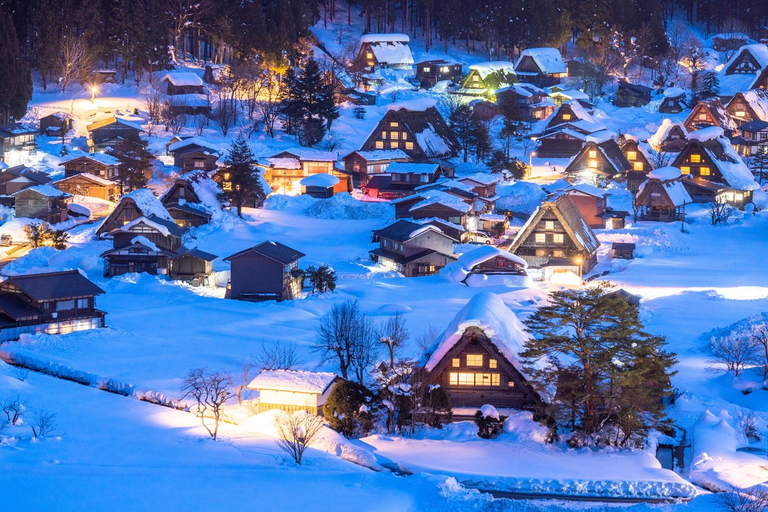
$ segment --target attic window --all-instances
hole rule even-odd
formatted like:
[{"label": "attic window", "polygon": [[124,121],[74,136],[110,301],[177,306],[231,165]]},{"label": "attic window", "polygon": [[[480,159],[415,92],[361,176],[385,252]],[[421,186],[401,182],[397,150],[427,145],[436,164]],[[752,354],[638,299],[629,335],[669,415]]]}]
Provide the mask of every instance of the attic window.
[{"label": "attic window", "polygon": [[495,359],[489,359],[489,368],[494,369],[496,369],[498,365],[497,364],[497,360]]},{"label": "attic window", "polygon": [[692,154],[691,153],[690,158],[691,163],[700,163],[701,161],[701,155],[697,154]]},{"label": "attic window", "polygon": [[597,151],[595,150],[590,150],[588,153],[588,157],[591,159],[595,159],[597,156]]},{"label": "attic window", "polygon": [[543,244],[546,243],[546,234],[540,233],[536,233],[535,236],[535,243],[539,244]]},{"label": "attic window", "polygon": [[453,358],[452,361],[452,367],[456,368],[460,367],[460,358]]},{"label": "attic window", "polygon": [[393,128],[398,128],[398,122],[394,121],[392,122],[390,122],[390,127]]},{"label": "attic window", "polygon": [[475,83],[479,82],[479,77],[476,73],[474,76],[473,74],[472,81]]},{"label": "attic window", "polygon": [[633,161],[637,159],[637,152],[635,151],[628,151],[627,154],[627,159],[631,161]]},{"label": "attic window", "polygon": [[708,167],[704,167],[704,166],[700,168],[700,175],[703,176],[710,176],[711,174],[710,168]]},{"label": "attic window", "polygon": [[562,119],[566,121],[570,120],[571,118],[571,114],[569,113],[563,113],[562,115]]},{"label": "attic window", "polygon": [[390,139],[394,140],[398,140],[400,135],[399,132],[393,131],[394,132],[390,132]]},{"label": "attic window", "polygon": [[407,132],[402,132],[401,137],[404,140],[408,139],[407,138]]},{"label": "attic window", "polygon": [[549,231],[554,230],[554,221],[545,221],[545,229]]},{"label": "attic window", "polygon": [[643,171],[643,163],[638,161],[637,161],[633,163],[633,169],[636,171]]},{"label": "attic window", "polygon": [[706,112],[701,112],[697,115],[699,121],[705,121],[707,120],[707,116]]},{"label": "attic window", "polygon": [[589,160],[588,163],[588,167],[593,169],[598,167],[597,160]]},{"label": "attic window", "polygon": [[386,139],[387,137],[387,133],[386,131],[382,131],[381,134],[382,139]]},{"label": "attic window", "polygon": [[483,355],[481,354],[468,354],[466,355],[467,361],[467,366],[483,366]]},{"label": "attic window", "polygon": [[557,233],[553,235],[553,240],[555,244],[562,244],[564,240],[563,234]]},{"label": "attic window", "polygon": [[370,60],[374,57],[372,52],[367,52],[366,54],[366,58]]}]

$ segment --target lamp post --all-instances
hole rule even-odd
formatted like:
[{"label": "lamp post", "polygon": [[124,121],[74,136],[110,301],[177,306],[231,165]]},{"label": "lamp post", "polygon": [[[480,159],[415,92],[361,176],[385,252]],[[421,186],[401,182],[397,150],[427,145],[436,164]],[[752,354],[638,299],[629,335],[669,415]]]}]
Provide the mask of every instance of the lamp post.
[{"label": "lamp post", "polygon": [[536,156],[536,152],[534,151],[532,151],[529,155],[528,178],[532,176],[532,158]]},{"label": "lamp post", "polygon": [[95,104],[95,95],[98,90],[97,86],[96,85],[92,85],[91,88],[91,98],[92,104],[96,105]]},{"label": "lamp post", "polygon": [[583,260],[581,256],[578,256],[575,260],[578,266],[578,274],[581,279],[582,276],[582,266]]}]

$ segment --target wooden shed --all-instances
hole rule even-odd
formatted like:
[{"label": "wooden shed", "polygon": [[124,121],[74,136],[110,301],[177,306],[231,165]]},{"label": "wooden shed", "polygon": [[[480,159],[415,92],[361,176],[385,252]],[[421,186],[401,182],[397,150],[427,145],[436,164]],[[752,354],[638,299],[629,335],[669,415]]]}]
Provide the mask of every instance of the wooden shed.
[{"label": "wooden shed", "polygon": [[82,172],[63,179],[53,183],[52,186],[62,191],[72,195],[77,195],[97,198],[115,202],[119,198],[120,190],[120,186],[116,183],[86,172]]},{"label": "wooden shed", "polygon": [[259,391],[258,412],[262,413],[269,410],[281,410],[289,412],[304,411],[318,415],[323,415],[323,407],[334,387],[341,379],[333,373],[276,369],[278,370],[263,370],[248,384],[247,389]]},{"label": "wooden shed", "polygon": [[233,299],[251,301],[277,300],[278,301],[295,299],[300,293],[303,286],[304,273],[298,268],[298,260],[305,255],[300,252],[275,241],[266,241],[253,247],[244,250],[223,259],[231,264],[230,278],[225,297]]}]

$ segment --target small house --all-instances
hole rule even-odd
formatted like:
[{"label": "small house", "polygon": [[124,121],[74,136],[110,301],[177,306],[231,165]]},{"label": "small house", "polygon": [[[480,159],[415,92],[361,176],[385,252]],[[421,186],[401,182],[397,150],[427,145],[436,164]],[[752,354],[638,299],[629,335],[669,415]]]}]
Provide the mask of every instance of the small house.
[{"label": "small house", "polygon": [[596,252],[600,244],[596,236],[569,195],[560,193],[543,202],[517,234],[508,250],[524,259],[532,269],[550,266],[563,267],[575,270],[580,275],[589,271],[597,261]]},{"label": "small house", "polygon": [[496,98],[499,106],[507,111],[516,113],[515,117],[519,120],[529,122],[533,122],[548,118],[555,109],[555,103],[544,90],[539,88],[532,84],[526,83],[519,83],[499,89],[496,93]]},{"label": "small house", "polygon": [[264,176],[271,189],[276,193],[293,194],[301,194],[301,182],[304,178],[318,174],[329,174],[338,178],[339,182],[335,185],[334,192],[336,193],[349,191],[349,176],[335,166],[338,156],[336,152],[305,149],[283,151],[260,161],[257,165],[264,170]]},{"label": "small house", "polygon": [[81,154],[75,153],[68,159],[60,163],[59,166],[63,166],[65,175],[68,178],[80,173],[87,173],[104,179],[111,180],[116,179],[119,175],[119,167],[121,163],[119,159],[109,154],[103,153],[93,153]]},{"label": "small house", "polygon": [[68,220],[68,200],[71,196],[67,193],[47,185],[39,185],[27,188],[13,194],[15,202],[15,214],[17,218],[30,218],[39,219],[52,224],[56,224]]},{"label": "small house", "polygon": [[251,301],[278,300],[291,300],[299,296],[303,287],[304,274],[298,267],[298,261],[304,254],[278,242],[267,241],[223,259],[231,264],[230,277],[225,296],[231,299]]},{"label": "small house", "polygon": [[141,125],[138,121],[130,120],[115,115],[111,115],[106,118],[88,125],[87,129],[90,135],[90,143],[94,149],[104,150],[111,145],[115,144],[120,140],[124,140],[136,143],[142,143],[141,136],[143,129]]},{"label": "small house", "polygon": [[607,202],[608,192],[592,185],[581,183],[566,188],[562,192],[570,197],[573,202],[590,228],[603,228],[605,225],[605,216],[607,209]]},{"label": "small house", "polygon": [[734,32],[729,33],[721,33],[717,34],[712,37],[714,51],[725,52],[737,50],[748,43],[749,38],[746,34]]},{"label": "small house", "polygon": [[567,89],[562,86],[555,85],[557,86],[548,87],[547,90],[549,95],[553,100],[556,106],[558,107],[564,103],[570,101],[577,101],[588,110],[594,110],[594,105],[588,102],[590,99],[588,94],[576,89]]},{"label": "small house", "polygon": [[[425,190],[413,195],[393,201],[395,208],[395,218],[400,219],[406,218],[417,219],[431,219],[436,218],[467,229],[469,219],[474,217],[474,197],[465,198],[443,190]],[[460,242],[468,241],[472,234],[466,231]]]},{"label": "small house", "polygon": [[681,112],[686,109],[685,100],[685,92],[682,88],[676,87],[667,87],[663,93],[663,98],[659,106],[658,110],[660,113],[671,114],[676,114]]},{"label": "small house", "polygon": [[120,186],[116,183],[95,175],[86,172],[82,172],[52,183],[52,186],[68,194],[82,196],[91,197],[116,202],[120,194]]},{"label": "small house", "polygon": [[176,142],[168,146],[167,151],[174,157],[174,165],[179,168],[184,172],[200,170],[205,171],[212,171],[217,169],[217,161],[221,155],[221,151],[216,147],[200,137],[191,137]]},{"label": "small house", "polygon": [[755,89],[742,92],[737,92],[728,103],[725,110],[738,126],[755,120],[768,121],[768,90]]},{"label": "small house", "polygon": [[558,49],[545,47],[546,48],[529,48],[522,51],[515,65],[515,73],[520,81],[534,84],[540,87],[546,87],[561,83],[561,79],[567,75],[567,68]]},{"label": "small house", "polygon": [[287,370],[280,369],[276,370],[263,370],[248,384],[247,389],[259,392],[258,408],[256,412],[261,413],[271,410],[280,410],[292,413],[298,411],[305,411],[312,414],[323,416],[323,407],[334,387],[334,385],[341,379],[333,373]]},{"label": "small house", "polygon": [[362,150],[354,151],[343,158],[344,165],[346,174],[352,176],[354,187],[360,187],[365,185],[370,177],[374,175],[384,173],[389,164],[393,162],[407,162],[410,158],[405,152],[400,149],[393,150]]},{"label": "small house", "polygon": [[369,197],[383,199],[396,199],[414,194],[418,187],[428,184],[436,183],[438,179],[452,173],[452,169],[448,172],[445,167],[438,162],[424,162],[420,163],[408,162],[393,162],[387,168],[387,172],[383,174],[378,174],[371,177],[363,188],[363,192]]},{"label": "small house", "polygon": [[498,90],[518,82],[514,69],[514,63],[506,61],[494,61],[490,62],[484,62],[470,65],[468,73],[461,82],[460,88],[457,92],[461,94],[478,96],[485,95],[493,95]]},{"label": "small house", "polygon": [[169,95],[204,94],[204,85],[202,79],[196,74],[192,72],[176,72],[166,74],[160,81],[166,85],[166,93]]},{"label": "small house", "polygon": [[658,152],[679,152],[684,148],[688,141],[688,131],[683,123],[665,118],[656,132],[647,141],[652,148]]},{"label": "small house", "polygon": [[699,101],[694,107],[684,122],[684,126],[688,132],[707,127],[714,126],[722,128],[726,133],[730,133],[737,128],[737,125],[727,112],[725,107],[719,98],[715,97]]},{"label": "small house", "polygon": [[440,387],[448,392],[455,419],[471,418],[481,406],[488,404],[500,409],[537,409],[543,405],[542,399],[532,387],[519,355],[524,349],[529,336],[523,324],[505,304],[499,296],[487,291],[476,295],[460,310],[433,346],[423,355],[425,379],[430,385]]},{"label": "small house", "polygon": [[486,233],[495,238],[501,238],[509,227],[509,219],[506,215],[491,213],[483,213],[478,218],[478,224],[479,230]]},{"label": "small house", "polygon": [[641,107],[650,103],[653,90],[649,87],[637,84],[633,84],[623,80],[618,80],[618,89],[615,98],[614,105],[618,107]]},{"label": "small house", "polygon": [[632,243],[616,242],[611,243],[611,250],[613,259],[633,259],[636,246],[636,244]]},{"label": "small house", "polygon": [[58,111],[39,118],[39,132],[41,135],[56,136],[61,137],[73,128],[72,118],[66,112]]},{"label": "small house", "polygon": [[154,275],[168,275],[169,261],[181,246],[181,238],[186,230],[169,221],[154,216],[137,218],[109,232],[105,237],[113,239],[113,248],[101,254],[104,262],[104,277],[112,277],[133,272]]},{"label": "small house", "polygon": [[460,256],[458,260],[459,266],[467,273],[467,277],[477,274],[488,275],[502,275],[527,276],[527,262],[521,258],[509,252],[490,245],[486,245],[470,251]]},{"label": "small house", "polygon": [[181,227],[196,227],[208,223],[214,214],[221,214],[221,205],[219,201],[222,192],[218,185],[203,171],[193,171],[180,176],[168,190],[161,196],[160,201],[174,221]]},{"label": "small house", "polygon": [[653,168],[648,155],[643,147],[634,139],[627,136],[623,141],[621,145],[622,152],[627,160],[631,165],[631,170],[647,172]]},{"label": "small house", "polygon": [[740,125],[735,136],[730,139],[738,154],[744,157],[750,157],[756,155],[759,151],[768,149],[768,121],[755,120]]},{"label": "small house", "polygon": [[570,158],[576,155],[581,149],[586,142],[589,134],[582,130],[575,129],[567,125],[561,125],[530,137],[536,141],[535,156],[541,158]]},{"label": "small house", "polygon": [[653,171],[648,174],[648,180],[643,183],[633,201],[636,219],[651,221],[670,222],[684,219],[685,213],[685,205],[693,202],[682,182],[682,175],[679,169],[674,167],[664,167]]},{"label": "small house", "polygon": [[141,217],[151,218],[153,216],[166,221],[173,222],[173,219],[159,199],[150,189],[138,189],[127,194],[121,197],[116,207],[102,222],[96,232],[96,235],[103,238],[109,233],[132,221]]},{"label": "small house", "polygon": [[51,179],[47,174],[23,165],[18,165],[0,171],[0,195],[8,196],[27,188],[39,185],[45,185],[50,183]]},{"label": "small house", "polygon": [[18,123],[14,123],[0,124],[0,159],[4,162],[13,162],[14,158],[12,157],[13,153],[17,152],[29,154],[35,154],[37,149],[36,138],[37,130],[33,127]]},{"label": "small house", "polygon": [[584,181],[596,183],[612,179],[633,168],[632,164],[628,161],[621,149],[614,139],[608,138],[604,140],[596,139],[588,139],[580,151],[570,162],[564,172],[571,180]]},{"label": "small house", "polygon": [[582,128],[584,132],[589,133],[593,132],[602,127],[579,101],[570,101],[560,105],[547,120],[544,131],[552,129],[561,125],[569,125],[567,126]]},{"label": "small house", "polygon": [[165,75],[160,82],[166,84],[166,106],[171,116],[176,116],[184,114],[189,115],[208,115],[211,109],[209,98],[207,94],[202,80],[197,74],[190,72],[173,72]]},{"label": "small house", "polygon": [[406,277],[418,277],[435,274],[449,263],[456,260],[453,250],[453,245],[456,240],[447,235],[436,226],[420,224],[411,220],[401,219],[386,227],[373,232],[374,241],[379,241],[379,247],[370,251],[371,260],[384,267],[401,273]]},{"label": "small house", "polygon": [[409,45],[410,38],[404,34],[367,34],[361,37],[360,48],[354,62],[357,68],[372,71],[381,67],[406,68],[411,67],[414,63],[413,57]]},{"label": "small house", "polygon": [[192,286],[201,286],[214,287],[216,284],[215,273],[212,266],[213,262],[218,258],[214,255],[194,248],[181,247],[169,260],[168,273],[169,277],[173,280],[186,282]]},{"label": "small house", "polygon": [[105,313],[95,307],[95,296],[106,293],[76,270],[67,271],[10,276],[0,283],[0,341],[16,340],[23,334],[61,334],[104,327]]},{"label": "small house", "polygon": [[318,199],[323,199],[332,197],[335,193],[335,188],[340,182],[339,178],[330,174],[320,173],[308,177],[301,180],[300,184],[302,188],[302,193]]},{"label": "small house", "polygon": [[416,78],[422,88],[430,88],[442,81],[449,81],[457,84],[461,81],[462,75],[462,64],[456,61],[439,59],[441,60],[428,60],[417,63]]},{"label": "small house", "polygon": [[363,144],[360,149],[364,151],[379,150],[403,150],[413,161],[422,161],[433,158],[449,157],[456,154],[459,144],[453,132],[435,107],[435,100],[430,98],[423,98],[389,105],[386,113]]},{"label": "small house", "polygon": [[725,65],[724,70],[724,75],[743,74],[749,74],[760,73],[768,64],[768,46],[759,42],[758,44],[743,45],[738,50]]}]

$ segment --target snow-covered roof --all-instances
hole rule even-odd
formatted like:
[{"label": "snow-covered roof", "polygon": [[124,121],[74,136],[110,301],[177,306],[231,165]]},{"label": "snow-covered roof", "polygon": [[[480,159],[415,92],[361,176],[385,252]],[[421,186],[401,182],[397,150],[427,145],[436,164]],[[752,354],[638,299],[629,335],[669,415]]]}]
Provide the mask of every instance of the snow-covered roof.
[{"label": "snow-covered roof", "polygon": [[339,183],[339,178],[330,174],[324,173],[318,173],[304,178],[300,181],[300,185],[306,187],[319,187],[328,188],[333,187]]},{"label": "snow-covered roof", "polygon": [[142,245],[147,248],[151,250],[156,252],[160,252],[156,244],[152,242],[143,235],[138,235],[131,240],[131,244],[137,244]]},{"label": "snow-covered roof", "polygon": [[413,211],[434,204],[439,204],[460,212],[465,213],[469,212],[471,208],[468,204],[458,197],[439,190],[429,190],[419,194],[422,200],[411,207],[409,211]]},{"label": "snow-covered roof", "polygon": [[527,268],[527,262],[520,257],[491,245],[484,245],[459,257],[458,262],[467,272],[471,271],[474,267],[484,262],[496,257],[500,257],[514,262],[520,265],[524,268]]},{"label": "snow-covered roof", "polygon": [[505,215],[501,214],[496,214],[487,213],[480,215],[479,219],[483,221],[494,222],[504,222],[508,219]]},{"label": "snow-covered roof", "polygon": [[755,59],[761,69],[768,66],[768,46],[759,42],[758,44],[752,44],[741,46],[738,50],[725,65],[723,69],[728,70],[735,61],[741,57],[744,52],[749,52]]},{"label": "snow-covered roof", "polygon": [[561,96],[573,100],[589,100],[589,95],[579,90],[575,89],[567,89],[563,90],[553,91],[548,94],[551,96]]},{"label": "snow-covered roof", "polygon": [[388,110],[405,110],[413,112],[423,112],[430,108],[435,107],[437,101],[433,98],[427,97],[412,99],[399,102],[388,105]]},{"label": "snow-covered roof", "polygon": [[666,98],[677,98],[682,96],[685,94],[685,90],[681,88],[677,87],[669,87],[664,90],[663,95]]},{"label": "snow-covered roof", "polygon": [[613,139],[617,135],[613,131],[605,129],[604,130],[600,130],[587,135],[586,140],[588,142],[593,142],[597,144],[601,144],[608,141]]},{"label": "snow-covered roof", "polygon": [[68,159],[61,162],[59,165],[64,165],[74,160],[81,158],[86,158],[109,166],[118,165],[120,164],[120,160],[112,155],[105,153],[89,153],[78,151],[71,151],[68,155]]},{"label": "snow-covered roof", "polygon": [[448,154],[451,151],[445,140],[439,135],[437,133],[432,125],[428,124],[427,128],[420,132],[415,134],[416,141],[421,148],[428,157],[437,157]]},{"label": "snow-covered roof", "polygon": [[687,137],[687,131],[683,123],[678,121],[674,121],[666,117],[656,132],[648,139],[648,143],[654,148],[658,150],[663,142],[667,139],[670,131],[675,127],[678,126]]},{"label": "snow-covered roof", "polygon": [[299,160],[303,162],[306,161],[334,162],[338,161],[338,153],[331,151],[324,151],[316,150],[307,149],[299,151]]},{"label": "snow-covered roof", "polygon": [[504,73],[511,74],[515,74],[515,67],[513,63],[508,61],[490,61],[470,65],[468,69],[477,71],[481,79],[485,79],[489,75],[500,71]]},{"label": "snow-covered roof", "polygon": [[465,232],[466,230],[462,225],[451,222],[447,220],[435,217],[429,217],[431,218],[414,219],[415,222],[421,224],[431,224],[435,223],[454,230],[461,233]]},{"label": "snow-covered roof", "polygon": [[294,170],[301,169],[301,163],[297,158],[282,157],[274,158],[276,157],[265,158],[265,160],[269,166],[279,169],[287,169]]},{"label": "snow-covered roof", "polygon": [[579,183],[566,188],[566,192],[573,190],[589,195],[596,197],[604,197],[608,195],[608,191],[592,185],[585,183]]},{"label": "snow-covered roof", "polygon": [[401,159],[409,159],[409,156],[403,151],[399,149],[383,149],[379,150],[359,150],[355,152],[368,161],[379,161]]},{"label": "snow-covered roof", "polygon": [[730,187],[741,190],[754,190],[760,188],[755,180],[754,176],[743,160],[738,154],[731,143],[724,135],[723,129],[719,127],[709,127],[689,133],[689,139],[700,142],[711,160],[716,164],[724,179]]},{"label": "snow-covered roof", "polygon": [[175,72],[166,74],[161,81],[168,81],[177,87],[186,86],[203,86],[203,81],[197,74],[190,72]]},{"label": "snow-covered roof", "polygon": [[159,223],[153,221],[147,218],[142,216],[132,220],[118,228],[119,231],[129,232],[133,227],[139,224],[144,224],[158,231],[164,236],[169,236],[170,233],[167,227]]},{"label": "snow-covered roof", "polygon": [[93,174],[85,172],[82,172],[62,179],[55,182],[55,184],[63,182],[71,179],[78,178],[84,178],[103,186],[113,186],[117,185],[114,182]]},{"label": "snow-covered roof", "polygon": [[645,189],[646,185],[652,180],[659,180],[673,205],[677,207],[692,203],[692,200],[681,180],[682,174],[679,168],[668,166],[653,170],[648,175],[648,180],[640,185],[637,194],[638,198]]},{"label": "snow-covered roof", "polygon": [[424,366],[427,371],[432,371],[456,344],[462,337],[467,328],[474,327],[479,328],[518,371],[525,374],[524,369],[519,357],[519,353],[525,350],[525,344],[530,337],[521,321],[517,317],[504,303],[498,295],[490,292],[482,292],[474,296],[456,315],[447,328],[441,335],[435,344],[428,350],[429,358]]},{"label": "snow-covered roof", "polygon": [[544,47],[540,48],[529,48],[522,51],[515,67],[516,73],[523,75],[532,73],[517,70],[517,67],[525,57],[531,57],[543,74],[557,74],[566,73],[567,69],[560,53],[556,48]]},{"label": "snow-covered roof", "polygon": [[500,178],[489,173],[475,173],[473,174],[458,178],[458,181],[462,182],[467,181],[472,181],[484,185],[490,185],[498,182]]},{"label": "snow-covered roof", "polygon": [[681,177],[682,175],[681,171],[679,168],[671,166],[667,166],[652,170],[648,174],[648,178],[658,179],[662,181],[673,180]]},{"label": "snow-covered roof", "polygon": [[760,120],[768,121],[768,91],[761,89],[754,90],[749,90],[742,93],[741,94],[745,102],[749,105]]},{"label": "snow-covered roof", "polygon": [[439,165],[438,163],[425,163],[403,162],[393,162],[387,166],[386,172],[394,174],[406,174],[410,173],[419,174],[432,174],[438,169]]},{"label": "snow-covered roof", "polygon": [[170,105],[180,107],[209,107],[210,103],[209,99],[206,95],[197,93],[188,93],[186,94],[179,94],[168,96],[168,101]]},{"label": "snow-covered roof", "polygon": [[69,197],[70,194],[57,189],[49,185],[36,185],[38,186],[29,187],[14,193],[13,195],[15,196],[19,194],[27,192],[32,191],[36,192],[44,196],[51,197]]},{"label": "snow-covered roof", "polygon": [[730,32],[726,33],[719,33],[712,36],[712,39],[718,38],[721,39],[748,40],[750,38],[746,34],[738,32]]},{"label": "snow-covered roof", "polygon": [[702,142],[719,138],[724,136],[724,131],[721,127],[713,126],[708,127],[693,131],[688,134],[689,140],[696,140]]},{"label": "snow-covered roof", "polygon": [[121,198],[121,201],[129,198],[133,200],[143,215],[147,217],[154,215],[162,219],[173,222],[172,218],[157,196],[156,197],[150,189],[144,188],[132,191]]},{"label": "snow-covered roof", "polygon": [[409,65],[415,63],[409,45],[409,39],[407,35],[403,34],[369,34],[361,37],[361,44],[368,44],[378,63],[382,64],[399,65]]},{"label": "snow-covered roof", "polygon": [[201,137],[195,136],[178,141],[168,146],[168,151],[173,152],[186,147],[194,145],[208,150],[212,153],[220,155],[221,153],[218,147],[215,146],[211,143]]},{"label": "snow-covered roof", "polygon": [[324,372],[296,371],[290,370],[264,370],[247,385],[248,389],[264,390],[285,391],[312,394],[323,394],[334,381],[338,378],[334,373]]},{"label": "snow-covered roof", "polygon": [[408,43],[410,40],[408,35],[400,33],[388,33],[386,34],[366,34],[361,37],[361,43],[391,42],[399,42]]}]

